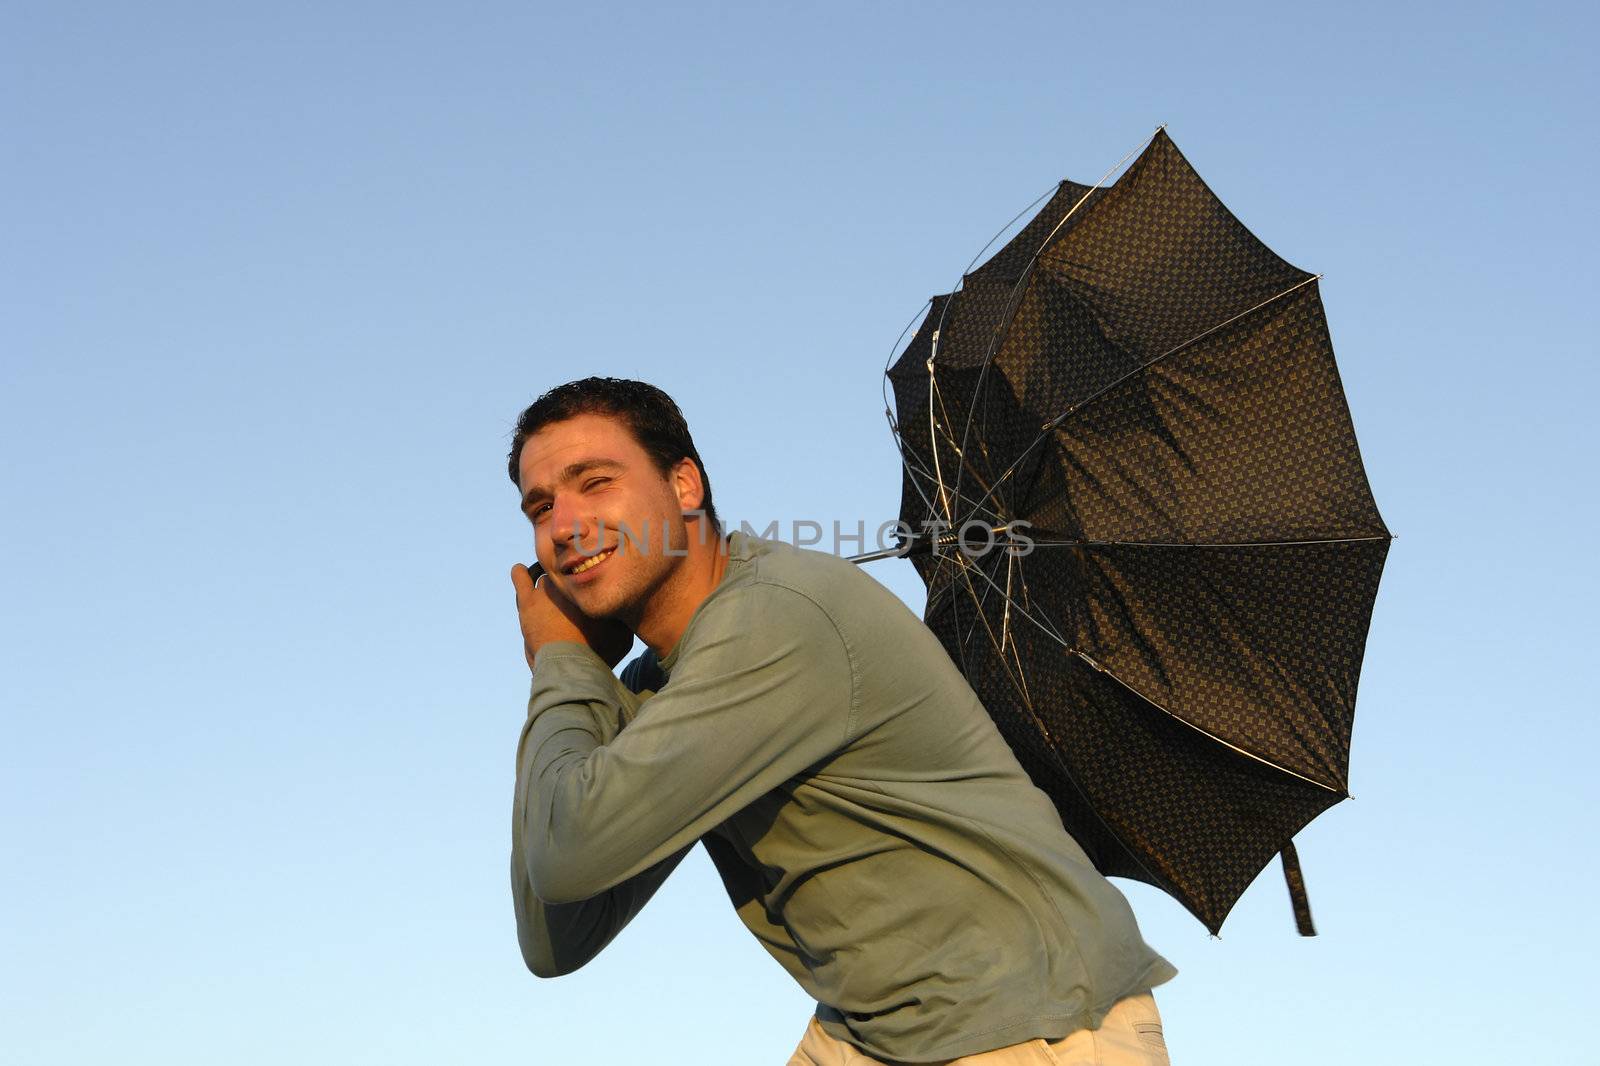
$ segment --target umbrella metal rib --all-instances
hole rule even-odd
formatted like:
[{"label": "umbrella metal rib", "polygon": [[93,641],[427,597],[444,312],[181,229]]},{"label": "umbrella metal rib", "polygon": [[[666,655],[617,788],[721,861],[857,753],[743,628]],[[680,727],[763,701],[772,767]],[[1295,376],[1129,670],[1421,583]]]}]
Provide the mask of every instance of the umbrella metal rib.
[{"label": "umbrella metal rib", "polygon": [[[1072,646],[1055,632],[1041,625],[1048,635],[1069,651],[1147,703],[1194,730],[1244,756],[1328,791],[1347,796],[1348,792],[1315,780],[1254,753],[1207,730],[1173,711],[1112,672],[1082,651]],[[1384,536],[1306,541],[1273,541],[1230,544],[1204,543],[1111,542],[1083,541],[1034,541],[1034,547],[1095,546],[1156,547],[1169,548],[1225,548],[1316,545],[1368,542],[1389,539]],[[1038,625],[1038,620],[1028,617]]]},{"label": "umbrella metal rib", "polygon": [[1308,278],[1229,318],[1212,326],[1131,370],[1105,385],[1089,396],[1079,401],[1041,427],[1040,432],[996,480],[984,498],[996,493],[999,488],[1038,446],[1048,439],[1051,433],[1069,417],[1131,378],[1147,371],[1155,365],[1224,328],[1320,279],[1323,275],[1319,274]]},{"label": "umbrella metal rib", "polygon": [[[1030,613],[1018,607],[1018,611],[1049,637],[1061,645],[1065,650],[1168,716],[1230,749],[1257,762],[1328,791],[1343,795],[1348,793],[1308,777],[1263,757],[1225,739],[1190,721],[1139,690],[1060,635],[1054,628],[1041,622]],[[1001,587],[981,569],[956,553],[957,561],[963,571],[976,573],[997,591]],[[997,653],[1001,655],[1001,644],[993,640],[993,630],[988,630]],[[974,592],[974,599],[978,606],[977,614],[982,615],[982,600],[978,600]],[[1380,539],[1384,538],[1350,538],[1350,541]],[[1028,710],[1037,716],[1029,701]],[[1048,732],[1041,720],[1039,728]],[[1008,608],[1012,603],[1008,597]],[[1196,545],[1175,545],[1185,547]]]},{"label": "umbrella metal rib", "polygon": [[1145,702],[1199,733],[1241,755],[1319,788],[1346,797],[1348,792],[1317,781],[1254,753],[1215,734],[1179,715],[1142,692],[1080,650],[1068,648],[1071,652],[1108,678],[1114,681]]},{"label": "umbrella metal rib", "polygon": [[[1022,294],[1025,290],[1039,256],[1061,229],[1094,193],[1105,185],[1106,181],[1134,156],[1151,143],[1166,127],[1162,124],[1139,146],[1131,150],[1103,174],[1095,184],[1088,188],[1056,224],[1034,252],[1013,286],[1001,324],[992,335],[974,387],[974,398],[981,396],[985,377],[1004,336],[1014,318]],[[964,450],[971,428],[977,404],[970,405],[963,428],[960,452]],[[941,327],[951,308],[953,301],[946,301],[941,314]],[[960,470],[955,481],[958,490],[960,485]]]},{"label": "umbrella metal rib", "polygon": [[[1017,690],[1029,718],[1044,741],[1045,750],[1049,752],[1064,780],[1069,782],[1110,838],[1116,840],[1152,882],[1176,894],[1176,887],[1166,878],[1153,871],[1135,849],[1131,848],[1095,808],[1089,796],[1085,793],[1061,758],[1054,737],[1034,706],[1023,679],[1026,672],[1022,667],[1020,653],[1013,641],[1012,647],[1017,669],[1014,673],[998,643],[980,604],[979,609],[975,612],[984,625],[986,635],[1010,681]],[[992,586],[998,588],[997,584],[979,568],[956,552],[955,556],[959,571],[964,576],[975,572]],[[1102,671],[1098,664],[1057,637],[1069,650]],[[966,580],[968,594],[977,600],[969,579]],[[1028,617],[1048,633],[1050,629]]]},{"label": "umbrella metal rib", "polygon": [[1238,548],[1300,546],[1371,542],[1393,539],[1388,536],[1370,536],[1366,537],[1335,538],[1312,540],[1238,542],[1234,543],[1210,542],[1095,541],[1091,540],[1051,541],[1033,539],[1034,547],[1150,547],[1173,548]]}]

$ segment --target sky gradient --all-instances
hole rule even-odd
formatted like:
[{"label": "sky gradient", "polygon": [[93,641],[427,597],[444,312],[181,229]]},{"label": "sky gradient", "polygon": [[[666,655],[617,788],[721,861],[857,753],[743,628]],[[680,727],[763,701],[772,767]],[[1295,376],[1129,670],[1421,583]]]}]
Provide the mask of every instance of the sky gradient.
[{"label": "sky gradient", "polygon": [[[1373,619],[1354,727],[1352,793],[1297,838],[1320,937],[1298,939],[1276,864],[1245,895],[1217,940],[1158,891],[1123,883],[1149,941],[1182,971],[1157,996],[1179,1066],[1286,1063],[1586,1061],[1594,921],[1594,622],[1596,324],[1593,5],[1144,5],[1086,10],[1037,5],[63,4],[0,4],[0,103],[10,160],[0,171],[0,448],[4,449],[0,584],[0,1059],[21,1064],[781,1063],[802,1034],[811,1004],[738,923],[705,857],[696,853],[599,960],[559,981],[533,979],[516,952],[507,870],[514,751],[528,690],[507,569],[532,549],[504,464],[512,419],[544,387],[593,372],[651,379],[684,407],[726,519],[877,523],[898,512],[899,472],[883,413],[882,368],[902,327],[1012,215],[1064,176],[1091,182],[1161,125],[1243,223],[1292,264],[1325,274],[1320,287],[1368,475],[1393,543]],[[890,560],[870,571],[919,610],[922,588],[907,563]]]}]

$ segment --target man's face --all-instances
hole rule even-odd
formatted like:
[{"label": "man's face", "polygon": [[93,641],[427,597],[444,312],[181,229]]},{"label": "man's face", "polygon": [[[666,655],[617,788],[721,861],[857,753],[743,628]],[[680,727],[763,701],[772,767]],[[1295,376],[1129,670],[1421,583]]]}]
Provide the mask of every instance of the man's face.
[{"label": "man's face", "polygon": [[636,621],[650,598],[682,560],[682,555],[663,552],[664,544],[681,553],[688,542],[683,507],[698,505],[698,500],[683,502],[684,478],[662,474],[622,422],[606,415],[585,414],[545,426],[526,440],[519,458],[519,483],[524,495],[522,508],[534,526],[537,559],[557,586],[583,613],[591,617]]}]

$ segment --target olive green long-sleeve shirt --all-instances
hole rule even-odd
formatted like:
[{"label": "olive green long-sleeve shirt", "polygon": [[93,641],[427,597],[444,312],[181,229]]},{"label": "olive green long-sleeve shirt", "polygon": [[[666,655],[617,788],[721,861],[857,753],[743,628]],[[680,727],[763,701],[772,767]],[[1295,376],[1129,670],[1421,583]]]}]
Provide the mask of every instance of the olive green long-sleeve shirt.
[{"label": "olive green long-sleeve shirt", "polygon": [[518,746],[511,875],[520,943],[531,970],[542,975],[566,973],[592,958],[637,912],[697,840],[704,843],[745,926],[818,1002],[817,1017],[827,1031],[880,1058],[930,1062],[1096,1026],[1117,999],[1169,980],[1175,969],[1145,944],[1123,895],[1098,873],[1065,830],[1050,800],[1033,785],[935,636],[890,592],[845,560],[734,532],[724,576],[695,613],[677,646],[657,664],[649,653],[629,665],[623,683],[587,646],[549,643],[536,655],[528,717]]}]

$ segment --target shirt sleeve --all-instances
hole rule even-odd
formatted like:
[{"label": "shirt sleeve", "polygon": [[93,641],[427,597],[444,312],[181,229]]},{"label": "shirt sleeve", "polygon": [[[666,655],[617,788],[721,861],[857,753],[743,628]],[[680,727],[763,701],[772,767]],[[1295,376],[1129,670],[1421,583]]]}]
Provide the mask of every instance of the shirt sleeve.
[{"label": "shirt sleeve", "polygon": [[533,892],[519,847],[513,846],[512,879],[519,945],[526,965],[538,977],[556,977],[575,971],[595,957],[634,918],[691,849],[686,848],[645,871],[587,899],[558,904],[543,902]]},{"label": "shirt sleeve", "polygon": [[[514,800],[511,880],[518,941],[525,964],[538,977],[554,977],[575,971],[596,956],[639,912],[686,854],[687,847],[639,874],[587,899],[558,904],[546,903],[533,892],[517,814],[526,806],[520,776]],[[652,694],[636,692],[626,681],[608,693],[600,694],[585,707],[572,706],[568,711],[581,730],[593,729],[596,736],[613,737],[623,721],[637,712],[638,704]],[[518,766],[523,761],[519,743]],[[585,714],[589,719],[587,726],[581,724]]]},{"label": "shirt sleeve", "polygon": [[639,707],[624,731],[602,728],[612,720],[595,710],[621,685],[594,653],[582,645],[561,642],[544,645],[536,657],[529,715],[519,747],[517,830],[533,894],[550,904],[588,899],[676,854],[760,796],[837,752],[849,740],[856,695],[848,647],[826,611],[803,594],[780,586],[758,585],[713,595],[698,611],[668,685]]}]

